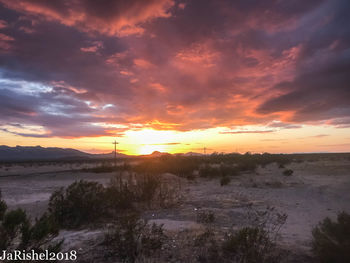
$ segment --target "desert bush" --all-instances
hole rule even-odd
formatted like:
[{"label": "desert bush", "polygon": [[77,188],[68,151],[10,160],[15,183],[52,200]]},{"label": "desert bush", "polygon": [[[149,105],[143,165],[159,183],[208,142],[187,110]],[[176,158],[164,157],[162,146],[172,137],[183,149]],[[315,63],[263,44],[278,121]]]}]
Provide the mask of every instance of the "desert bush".
[{"label": "desert bush", "polygon": [[222,177],[229,176],[235,176],[239,174],[239,169],[238,171],[237,167],[231,165],[221,164],[220,167],[220,172]]},{"label": "desert bush", "polygon": [[83,224],[94,222],[102,217],[105,211],[105,199],[104,201],[105,194],[103,186],[97,182],[77,181],[69,186],[65,191],[62,187],[51,195],[48,208],[49,212],[61,227],[68,228],[75,228],[80,226]]},{"label": "desert bush", "polygon": [[315,227],[312,231],[313,240],[312,243],[312,249],[314,253],[318,258],[320,262],[325,263],[343,263],[350,262],[350,215],[345,212],[340,212],[337,217],[337,221],[333,221],[327,217]]},{"label": "desert bush", "polygon": [[100,165],[95,167],[89,168],[84,168],[80,170],[84,172],[101,173],[108,173],[116,171],[127,171],[131,170],[131,167],[129,163],[125,162],[121,165],[115,166],[113,164],[109,163],[103,163]]},{"label": "desert bush", "polygon": [[134,171],[141,174],[154,174],[171,173],[184,178],[191,177],[193,173],[193,171],[197,169],[202,159],[196,157],[174,156],[168,155],[170,156],[162,156],[158,158],[155,158],[144,160],[137,165],[133,167]]},{"label": "desert bush", "polygon": [[109,247],[110,251],[107,257],[116,257],[124,262],[135,262],[138,257],[148,257],[152,255],[154,258],[154,253],[162,248],[163,243],[166,238],[163,232],[162,226],[158,226],[154,224],[150,226],[145,221],[141,220],[138,214],[128,214],[118,219],[111,231],[106,234],[105,241],[104,243]]},{"label": "desert bush", "polygon": [[207,228],[204,233],[201,234],[197,236],[194,240],[194,248],[198,247],[200,249],[199,250],[196,257],[197,261],[201,263],[211,263],[222,262],[222,259],[220,253],[220,247],[218,243],[217,239],[213,231],[209,228]]},{"label": "desert bush", "polygon": [[280,254],[276,246],[276,241],[280,230],[287,218],[287,214],[281,214],[276,212],[274,207],[268,207],[264,210],[252,210],[248,211],[248,215],[247,222],[249,225],[237,231],[233,231],[226,235],[225,239],[222,245],[223,257],[234,262],[264,263],[269,263],[280,262]]},{"label": "desert bush", "polygon": [[221,177],[220,181],[220,185],[223,186],[228,185],[229,184],[231,180],[228,176],[223,176],[225,177]]},{"label": "desert bush", "polygon": [[109,214],[112,214],[117,211],[129,209],[133,209],[134,207],[134,203],[135,195],[130,188],[128,184],[122,183],[120,185],[112,184],[108,187],[105,190],[105,203]]},{"label": "desert bush", "polygon": [[266,209],[262,210],[256,210],[249,208],[249,210],[247,214],[247,221],[251,226],[256,227],[260,229],[263,229],[268,235],[270,239],[274,242],[277,240],[280,230],[285,223],[287,218],[287,215],[276,212],[275,208],[267,205]]},{"label": "desert bush", "polygon": [[277,258],[273,252],[274,244],[270,239],[266,231],[260,228],[256,227],[246,227],[241,229],[236,233],[232,235],[227,235],[224,242],[223,241],[222,247],[224,258],[234,262],[241,263],[247,262],[252,263],[268,263],[279,262]]},{"label": "desert bush", "polygon": [[199,173],[200,177],[212,178],[221,176],[221,172],[219,167],[213,167],[213,166],[209,164],[205,164],[205,165],[199,168]]},{"label": "desert bush", "polygon": [[89,168],[84,168],[81,170],[85,172],[100,173],[109,173],[117,170],[117,168],[113,166],[102,165],[100,166]]},{"label": "desert bush", "polygon": [[233,176],[238,175],[239,171],[239,169],[235,166],[224,164],[220,164],[220,166],[213,166],[212,164],[208,163],[204,164],[206,165],[202,165],[199,169],[199,175],[202,177],[210,178],[219,177]]},{"label": "desert bush", "polygon": [[34,225],[32,224],[25,211],[21,209],[17,209],[15,210],[7,211],[0,221],[0,250],[23,250],[27,251],[34,250],[39,252],[45,249],[51,252],[59,252],[63,240],[56,243],[52,243],[52,239],[58,234],[58,228],[53,219],[44,214],[40,219],[35,221]]},{"label": "desert bush", "polygon": [[143,228],[143,233],[141,236],[141,254],[142,254],[148,257],[152,256],[153,252],[157,251],[161,249],[166,238],[166,236],[163,231],[163,226],[161,225],[157,225],[153,223],[152,225],[146,224],[144,230]]},{"label": "desert bush", "polygon": [[6,213],[3,218],[2,225],[2,226],[9,236],[10,238],[14,238],[18,231],[25,227],[28,223],[29,222],[25,211],[21,209],[15,209],[17,210],[12,210]]},{"label": "desert bush", "polygon": [[237,169],[240,171],[245,172],[251,171],[255,171],[258,165],[258,164],[255,160],[246,158],[246,159],[241,160],[237,165]]},{"label": "desert bush", "polygon": [[139,195],[140,200],[142,200],[149,203],[153,198],[155,195],[156,191],[160,184],[160,179],[158,176],[150,175],[145,175],[143,180],[140,180],[138,185],[140,190]]},{"label": "desert bush", "polygon": [[214,231],[213,226],[208,226],[205,232],[194,238],[193,248],[198,262],[224,262],[247,263],[275,263],[280,262],[282,253],[277,247],[276,242],[276,238],[281,227],[284,223],[286,219],[286,215],[277,213],[273,207],[267,207],[267,210],[249,210],[248,215],[247,226],[237,230],[233,229],[229,231],[222,236],[219,232]]},{"label": "desert bush", "polygon": [[161,183],[161,178],[157,175],[150,175],[138,176],[136,180],[123,181],[121,173],[111,180],[110,184],[106,187],[96,182],[78,181],[70,185],[66,189],[62,188],[56,191],[51,195],[48,208],[49,215],[53,217],[60,227],[70,229],[79,227],[85,224],[96,223],[110,219],[118,215],[121,211],[145,208],[145,204],[149,208],[155,205],[162,207],[167,207],[174,203],[178,193],[173,188]]},{"label": "desert bush", "polygon": [[213,211],[209,210],[202,210],[204,211],[199,210],[197,213],[196,221],[199,223],[210,224],[214,222],[215,220],[215,215]]},{"label": "desert bush", "polygon": [[137,203],[138,202],[142,202],[146,203],[148,207],[150,207],[152,202],[156,197],[157,193],[158,188],[159,189],[161,182],[160,177],[156,175],[155,175],[146,174],[140,177],[139,177],[134,186],[134,191]]},{"label": "desert bush", "polygon": [[145,206],[146,204],[147,208],[155,207],[168,208],[173,206],[177,204],[181,196],[179,193],[179,189],[174,182],[168,182],[159,175],[155,174],[145,174],[137,176],[133,182],[129,182],[129,186],[131,190],[134,194],[135,199],[135,203],[140,206]]},{"label": "desert bush", "polygon": [[[170,155],[153,158],[144,159],[138,164],[132,167],[132,170],[141,174],[154,174],[171,173],[185,178],[194,179],[193,171],[198,170],[201,177],[213,178],[213,177],[230,175],[228,176],[238,175],[239,172],[254,171],[259,165],[263,166],[270,163],[276,163],[280,165],[284,165],[290,162],[292,160],[289,156],[281,154],[270,154],[266,153],[262,154],[253,154],[247,153],[243,155],[236,153],[227,154],[219,153],[212,153],[214,154],[203,156],[172,156]],[[213,164],[220,165],[220,167],[214,167]]]},{"label": "desert bush", "polygon": [[284,169],[283,175],[287,176],[291,176],[294,172],[294,171],[290,169],[286,169],[285,171]]},{"label": "desert bush", "polygon": [[0,190],[0,221],[2,220],[4,216],[7,209],[7,205],[5,201],[3,200],[2,199],[2,194]]},{"label": "desert bush", "polygon": [[158,197],[159,205],[162,208],[170,208],[176,206],[180,201],[182,196],[179,192],[179,186],[175,185],[174,182],[170,183],[166,182],[162,182],[159,186],[159,193]]},{"label": "desert bush", "polygon": [[33,240],[31,241],[39,242],[47,237],[51,235],[55,236],[58,235],[59,231],[59,226],[53,217],[48,215],[47,213],[43,213],[45,214],[39,218],[35,220],[35,222],[34,226],[30,228],[29,235],[29,239],[27,240]]},{"label": "desert bush", "polygon": [[29,222],[26,215],[25,211],[21,209],[11,210],[13,211],[6,212],[1,223],[0,228],[0,249],[3,250],[14,247],[14,243],[15,239],[20,240],[24,237],[26,240],[26,234]]}]

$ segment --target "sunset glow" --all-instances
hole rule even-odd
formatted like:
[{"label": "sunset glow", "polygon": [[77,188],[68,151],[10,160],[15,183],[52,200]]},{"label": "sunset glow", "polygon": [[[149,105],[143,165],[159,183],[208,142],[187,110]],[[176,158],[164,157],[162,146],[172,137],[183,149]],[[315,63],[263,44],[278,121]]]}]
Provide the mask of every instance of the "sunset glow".
[{"label": "sunset glow", "polygon": [[350,55],[349,2],[344,0],[299,2],[289,1],[201,1],[183,0],[126,1],[106,1],[104,6],[95,1],[64,1],[0,0],[0,144],[12,146],[18,145],[73,148],[92,153],[104,153],[113,151],[112,141],[118,140],[118,152],[132,155],[149,154],[155,151],[174,153],[199,152],[246,152],[346,152],[350,150]]}]

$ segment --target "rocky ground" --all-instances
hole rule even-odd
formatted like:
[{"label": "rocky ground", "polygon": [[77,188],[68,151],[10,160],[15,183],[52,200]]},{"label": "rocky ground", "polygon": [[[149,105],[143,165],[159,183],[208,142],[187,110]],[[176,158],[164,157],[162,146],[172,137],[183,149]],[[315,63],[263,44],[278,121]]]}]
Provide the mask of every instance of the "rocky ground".
[{"label": "rocky ground", "polygon": [[[203,211],[210,211],[216,217],[211,227],[222,233],[228,229],[245,225],[249,211],[262,210],[268,207],[274,207],[276,212],[289,216],[280,231],[278,242],[282,248],[289,252],[285,259],[289,262],[308,262],[310,255],[311,230],[318,222],[327,216],[334,218],[340,210],[350,212],[350,161],[342,160],[324,160],[322,161],[292,163],[281,169],[275,164],[270,164],[263,168],[259,167],[254,173],[248,173],[232,177],[229,185],[221,186],[218,179],[206,179],[200,178],[190,181],[168,174],[163,175],[169,184],[176,185],[179,202],[170,208],[164,209],[153,209],[146,211],[142,216],[150,222],[162,224],[167,234],[170,238],[166,246],[176,250],[185,258],[192,253],[186,250],[186,239],[190,239],[197,233],[204,232],[208,225],[198,221],[198,212]],[[60,187],[66,186],[79,179],[97,181],[106,185],[114,174],[110,173],[99,174],[67,171],[67,167],[51,169],[46,167],[43,171],[34,169],[29,172],[27,167],[14,166],[14,167],[2,167],[0,173],[0,187],[4,199],[11,208],[21,207],[28,211],[32,218],[39,216],[46,208],[51,193]],[[81,261],[92,262],[99,249],[98,244],[104,237],[105,229],[82,229],[75,231],[62,230],[58,238],[65,238],[63,250],[78,249]],[[291,169],[295,172],[290,176],[283,175],[284,169]]]}]

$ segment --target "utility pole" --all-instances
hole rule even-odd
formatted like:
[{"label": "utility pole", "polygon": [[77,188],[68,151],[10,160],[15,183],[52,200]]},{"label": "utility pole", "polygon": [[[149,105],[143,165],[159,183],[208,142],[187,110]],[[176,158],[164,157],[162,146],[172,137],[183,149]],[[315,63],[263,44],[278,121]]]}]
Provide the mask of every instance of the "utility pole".
[{"label": "utility pole", "polygon": [[116,168],[117,164],[116,149],[116,145],[119,144],[116,140],[111,144],[114,144],[114,165]]},{"label": "utility pole", "polygon": [[204,155],[206,155],[206,147],[203,148]]}]

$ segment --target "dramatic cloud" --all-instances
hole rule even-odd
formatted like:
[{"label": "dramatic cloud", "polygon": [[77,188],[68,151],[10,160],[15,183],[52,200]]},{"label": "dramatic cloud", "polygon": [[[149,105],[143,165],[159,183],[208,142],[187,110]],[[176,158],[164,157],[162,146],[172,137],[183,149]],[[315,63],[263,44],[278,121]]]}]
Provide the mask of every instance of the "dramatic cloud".
[{"label": "dramatic cloud", "polygon": [[14,0],[10,1],[2,0],[3,4],[8,8],[24,13],[28,16],[32,16],[36,20],[42,20],[57,21],[64,25],[76,27],[83,31],[97,33],[101,33],[109,35],[121,35],[138,34],[143,32],[143,28],[138,25],[160,17],[169,17],[168,9],[175,4],[170,0],[151,0],[147,1],[139,0],[123,0],[119,1],[111,0],[102,0],[98,1],[90,0],[78,0],[74,1],[68,0],[52,0],[48,1],[36,0]]},{"label": "dramatic cloud", "polygon": [[[349,126],[350,106],[350,73],[350,31],[349,2],[345,0],[278,1],[274,0],[261,1],[169,0],[122,0],[118,1],[66,0],[0,0],[0,111],[2,131],[22,136],[45,137],[55,136],[67,137],[99,136],[120,134],[129,129],[149,128],[184,131],[217,127],[236,128],[226,133],[263,133],[287,129],[301,128],[305,124],[323,124],[341,127]],[[14,123],[42,127],[39,133],[10,126]],[[261,131],[238,128],[245,125],[258,125],[265,128]]]}]

